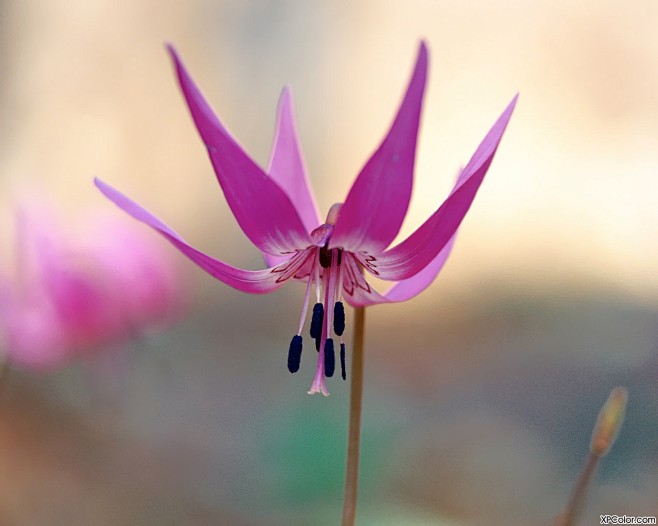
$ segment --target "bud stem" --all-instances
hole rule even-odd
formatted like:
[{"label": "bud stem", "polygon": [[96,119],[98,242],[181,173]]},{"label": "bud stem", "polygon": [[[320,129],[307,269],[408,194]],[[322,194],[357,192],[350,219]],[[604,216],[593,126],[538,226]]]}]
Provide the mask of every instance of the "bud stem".
[{"label": "bud stem", "polygon": [[574,526],[586,499],[587,492],[600,461],[609,451],[615,441],[622,424],[628,396],[627,390],[621,386],[613,389],[608,399],[601,410],[594,428],[588,458],[575,486],[570,499],[565,510],[556,522],[556,526]]}]

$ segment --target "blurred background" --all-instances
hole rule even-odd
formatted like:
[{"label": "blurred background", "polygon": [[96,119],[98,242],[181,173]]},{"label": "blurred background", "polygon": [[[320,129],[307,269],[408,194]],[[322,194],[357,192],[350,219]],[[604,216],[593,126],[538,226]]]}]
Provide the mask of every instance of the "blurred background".
[{"label": "blurred background", "polygon": [[[305,159],[322,213],[345,196],[357,172],[385,134],[408,79],[421,37],[430,47],[430,77],[424,105],[412,203],[400,239],[419,225],[446,197],[455,176],[513,95],[521,92],[519,104],[486,179],[462,228],[450,261],[433,287],[411,302],[368,310],[362,470],[359,525],[544,525],[562,509],[585,456],[595,416],[614,385],[627,385],[630,398],[625,427],[598,475],[582,524],[597,524],[599,514],[658,515],[658,504],[658,73],[657,2],[493,1],[266,1],[112,2],[108,0],[0,0],[0,263],[6,276],[15,258],[15,200],[36,188],[50,198],[64,221],[79,224],[91,212],[119,213],[91,184],[97,175],[147,207],[199,248],[231,264],[256,270],[263,262],[230,213],[179,92],[163,44],[171,41],[224,123],[261,166],[267,165],[277,99],[284,84],[292,86]],[[306,396],[315,360],[306,359],[294,377],[286,371],[286,348],[296,328],[304,287],[295,284],[269,296],[246,296],[215,281],[156,239],[182,266],[191,299],[178,322],[45,372],[9,365],[0,392],[0,525],[332,525],[340,519],[349,384],[333,378],[328,399]]]}]

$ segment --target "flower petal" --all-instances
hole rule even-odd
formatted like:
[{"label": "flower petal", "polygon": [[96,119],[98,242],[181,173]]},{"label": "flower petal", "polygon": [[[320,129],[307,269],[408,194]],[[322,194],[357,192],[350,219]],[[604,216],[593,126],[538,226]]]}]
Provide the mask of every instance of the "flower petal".
[{"label": "flower petal", "polygon": [[134,218],[150,226],[162,235],[181,252],[201,268],[215,278],[236,289],[248,293],[261,294],[273,291],[281,287],[285,281],[277,282],[278,275],[272,272],[273,269],[266,269],[258,271],[253,271],[238,269],[213,258],[195,249],[186,243],[181,237],[159,220],[139,205],[96,177],[93,182],[105,196]]},{"label": "flower petal", "polygon": [[422,292],[434,281],[445,264],[451,252],[455,242],[456,233],[431,262],[422,270],[413,276],[394,284],[384,295],[388,302],[399,302],[408,300],[416,296]]},{"label": "flower petal", "polygon": [[412,277],[394,284],[384,294],[380,294],[371,287],[368,291],[362,288],[349,286],[352,292],[349,296],[344,289],[346,301],[354,307],[363,307],[386,303],[393,303],[406,301],[418,295],[422,292],[434,281],[446,262],[454,245],[456,234],[430,263],[422,270]]},{"label": "flower petal", "polygon": [[294,206],[285,191],[252,160],[229,134],[209,106],[183,66],[174,49],[170,45],[168,48],[173,60],[181,88],[196,126],[208,150],[211,161],[228,203],[240,226],[249,239],[265,254],[279,255],[297,248],[304,248],[312,244],[308,234]]},{"label": "flower petal", "polygon": [[[296,128],[291,90],[287,87],[282,91],[279,101],[277,112],[277,121],[268,172],[270,176],[286,193],[296,208],[307,231],[311,233],[320,223],[320,218],[307,175]],[[263,252],[263,256],[268,267],[278,266],[286,260],[288,256],[275,256]]]},{"label": "flower petal", "polygon": [[286,193],[295,207],[307,231],[310,232],[322,223],[316,203],[313,196],[303,158],[296,127],[291,89],[287,87],[281,93],[278,105],[276,131],[269,165],[268,173]]},{"label": "flower petal", "polygon": [[381,252],[390,244],[398,233],[408,208],[412,187],[416,142],[427,70],[427,49],[425,43],[421,42],[414,71],[402,103],[390,130],[377,150],[364,166],[352,187],[341,210],[330,245],[353,252],[366,251],[373,253]]},{"label": "flower petal", "polygon": [[424,269],[450,241],[468,210],[490,165],[517,101],[518,94],[510,103],[496,122],[480,145],[471,159],[460,175],[455,187],[447,199],[431,217],[403,242],[383,253],[366,259],[365,264],[367,269],[382,279],[394,281],[402,281],[415,275]]}]

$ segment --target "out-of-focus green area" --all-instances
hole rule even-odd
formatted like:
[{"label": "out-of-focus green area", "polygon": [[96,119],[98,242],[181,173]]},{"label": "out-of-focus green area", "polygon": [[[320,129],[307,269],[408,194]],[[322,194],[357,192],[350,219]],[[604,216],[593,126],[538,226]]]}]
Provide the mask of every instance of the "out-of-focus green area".
[{"label": "out-of-focus green area", "polygon": [[[321,211],[343,199],[354,177],[385,132],[409,74],[419,37],[430,45],[430,81],[424,106],[413,202],[402,235],[410,232],[442,202],[455,176],[507,102],[520,90],[520,102],[485,182],[464,224],[451,260],[433,287],[409,304],[375,307],[368,312],[360,525],[543,524],[561,510],[584,459],[595,418],[612,386],[627,385],[630,398],[625,426],[598,475],[582,524],[594,523],[600,514],[658,515],[658,213],[657,209],[658,51],[654,28],[658,6],[649,0],[622,6],[617,2],[391,2],[134,2],[129,6],[103,0],[58,2],[0,0],[0,265],[13,262],[12,198],[32,185],[52,196],[63,210],[111,208],[92,185],[92,176],[100,176],[156,213],[198,247],[239,267],[258,268],[262,263],[230,214],[178,90],[162,42],[172,42],[224,122],[259,163],[266,165],[277,97],[284,83],[293,86],[302,143]],[[9,369],[0,392],[0,525],[331,525],[340,519],[349,384],[333,378],[328,399],[307,396],[316,353],[305,351],[298,375],[286,372],[286,348],[297,325],[304,287],[295,284],[267,297],[241,295],[189,266],[195,297],[189,317],[179,325],[47,375]]]}]

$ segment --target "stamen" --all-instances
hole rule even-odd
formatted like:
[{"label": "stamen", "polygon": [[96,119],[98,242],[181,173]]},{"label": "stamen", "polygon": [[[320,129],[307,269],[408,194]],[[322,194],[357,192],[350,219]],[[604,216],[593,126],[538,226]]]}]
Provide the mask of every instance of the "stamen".
[{"label": "stamen", "polygon": [[343,335],[345,328],[345,315],[344,306],[342,302],[339,301],[334,304],[334,314],[333,323],[334,333],[339,336]]},{"label": "stamen", "polygon": [[341,341],[340,346],[340,356],[341,372],[341,376],[343,380],[346,380],[346,366],[345,362],[346,358],[345,353],[345,343]]},{"label": "stamen", "polygon": [[[306,316],[307,314],[310,297],[311,286],[312,282],[310,274],[309,276],[304,299],[303,306],[298,327],[297,335],[301,335],[305,321]],[[313,261],[314,266],[317,256],[314,256]]]},{"label": "stamen", "polygon": [[324,352],[325,377],[332,377],[334,373],[335,367],[335,359],[334,344],[333,339],[329,338],[325,341]]},{"label": "stamen", "polygon": [[302,337],[299,335],[295,335],[292,339],[290,344],[288,356],[288,369],[292,374],[298,371],[300,367],[302,348]]},{"label": "stamen", "polygon": [[[343,287],[343,280],[344,268],[342,265],[339,269],[338,276],[338,280],[336,292],[334,301],[337,302],[341,301],[342,297]],[[339,262],[342,263],[342,256],[339,258]],[[339,252],[342,254],[342,251]]]},{"label": "stamen", "polygon": [[[320,267],[316,264],[314,264],[314,277],[316,293],[316,303],[320,303],[321,301],[321,292],[320,271]],[[317,259],[317,254],[316,257]]]},{"label": "stamen", "polygon": [[319,351],[321,341],[322,331],[322,327],[324,315],[324,308],[322,303],[316,303],[313,308],[313,311],[310,329],[310,336],[315,339],[316,350]]},{"label": "stamen", "polygon": [[335,249],[331,251],[332,253],[332,258],[330,270],[324,275],[328,275],[328,279],[325,303],[326,303],[327,318],[326,331],[326,337],[328,340],[331,336],[331,331],[333,324],[333,318],[334,310],[330,305],[335,301],[336,289],[336,279],[338,276],[338,259],[335,254],[340,252],[340,249]]},{"label": "stamen", "polygon": [[335,249],[330,252],[331,256],[331,267],[325,274],[328,278],[325,301],[326,301],[327,318],[325,328],[326,331],[325,336],[324,353],[325,367],[325,376],[329,377],[333,376],[335,369],[335,361],[334,342],[331,336],[331,331],[333,324],[333,309],[330,302],[334,302],[336,291],[336,285],[338,270],[338,257],[339,250]]}]

